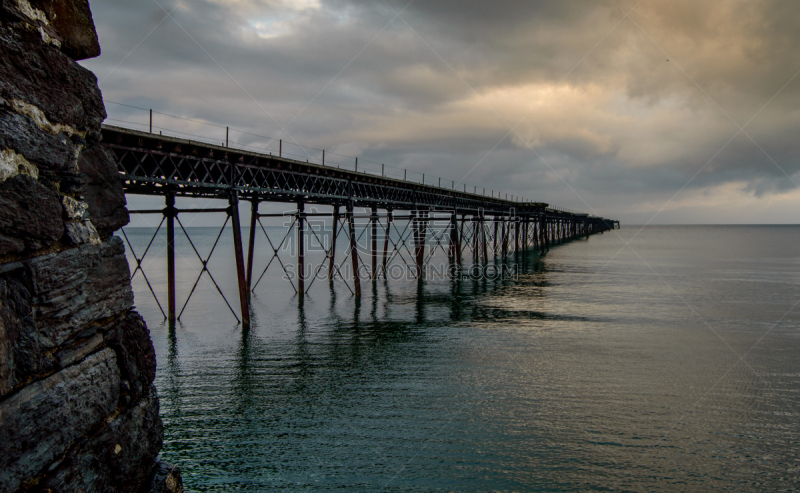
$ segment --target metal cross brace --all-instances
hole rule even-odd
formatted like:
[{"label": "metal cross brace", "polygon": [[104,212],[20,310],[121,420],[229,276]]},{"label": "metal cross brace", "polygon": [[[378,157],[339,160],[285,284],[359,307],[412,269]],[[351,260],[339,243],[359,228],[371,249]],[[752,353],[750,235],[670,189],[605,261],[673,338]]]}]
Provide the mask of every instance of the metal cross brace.
[{"label": "metal cross brace", "polygon": [[408,262],[402,253],[400,247],[405,248],[408,253],[409,257],[413,258],[413,254],[408,247],[407,240],[412,236],[413,232],[409,228],[413,222],[409,219],[401,232],[397,226],[395,221],[393,221],[392,225],[398,234],[399,238],[398,242],[394,242],[390,234],[389,239],[393,246],[393,252],[387,260],[387,265],[391,264],[395,257],[398,256],[402,259],[406,267],[411,267],[415,265]]},{"label": "metal cross brace", "polygon": [[233,309],[208,268],[208,262],[213,254],[230,216],[226,217],[222,227],[206,259],[201,256],[198,251],[177,215],[175,218],[186,237],[203,266],[177,318],[180,319],[200,280],[204,272],[207,272],[209,277],[230,310],[237,322],[241,322]]},{"label": "metal cross brace", "polygon": [[291,279],[291,277],[279,256],[278,252],[294,229],[294,226],[298,219],[295,216],[287,231],[276,248],[266,231],[259,217],[257,221],[268,242],[273,250],[273,256],[272,256],[253,287],[250,291],[254,291],[260,281],[266,273],[273,260],[277,259],[284,272],[297,295],[298,291]]},{"label": "metal cross brace", "polygon": [[[333,228],[334,228],[333,235],[331,239],[331,247],[326,250],[323,248],[326,254],[325,259],[320,264],[314,274],[308,287],[305,291],[307,294],[316,279],[321,269],[326,265],[326,261],[329,263],[333,262],[334,269],[336,269],[346,286],[352,291],[344,280],[344,278],[335,263],[331,255],[331,251],[333,250],[333,240],[337,237],[336,232],[337,225],[334,221]],[[321,247],[323,243],[312,227],[309,229],[312,233]]]},{"label": "metal cross brace", "polygon": [[167,316],[163,309],[145,272],[142,266],[142,261],[147,254],[165,219],[163,216],[162,219],[158,227],[149,242],[141,258],[138,258],[132,245],[125,232],[124,228],[120,229],[129,248],[137,263],[137,265],[134,271],[131,275],[130,280],[133,279],[137,272],[141,271],[141,273],[145,280],[149,290],[153,296],[161,312],[166,320]]}]

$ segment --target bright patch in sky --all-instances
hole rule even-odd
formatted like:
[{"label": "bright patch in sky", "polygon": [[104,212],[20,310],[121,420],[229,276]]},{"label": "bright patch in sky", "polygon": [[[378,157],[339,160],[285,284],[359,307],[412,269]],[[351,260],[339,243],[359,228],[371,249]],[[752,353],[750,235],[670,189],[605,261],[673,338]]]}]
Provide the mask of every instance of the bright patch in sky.
[{"label": "bright patch in sky", "polygon": [[[291,1],[270,2],[265,5],[261,5],[253,9],[253,14],[248,21],[249,26],[261,39],[270,39],[288,35],[293,32],[293,26],[303,15],[321,8],[320,0],[297,0]],[[241,0],[221,0],[225,2],[236,2]]]}]

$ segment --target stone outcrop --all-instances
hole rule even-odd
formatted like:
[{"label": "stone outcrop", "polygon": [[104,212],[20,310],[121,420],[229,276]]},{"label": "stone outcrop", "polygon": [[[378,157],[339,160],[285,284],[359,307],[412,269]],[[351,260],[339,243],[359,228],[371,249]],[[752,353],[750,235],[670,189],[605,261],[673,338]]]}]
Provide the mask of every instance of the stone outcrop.
[{"label": "stone outcrop", "polygon": [[0,0],[0,491],[167,492],[183,491],[178,468],[157,461],[163,438],[157,393],[154,387],[156,360],[148,329],[140,315],[132,310],[133,298],[123,243],[112,234],[128,222],[125,198],[115,164],[100,142],[100,125],[106,115],[95,76],[75,61],[99,55],[100,49],[87,0]]},{"label": "stone outcrop", "polygon": [[[27,175],[17,175],[0,183],[0,256],[11,253],[20,253],[26,250],[40,250],[55,243],[63,236],[65,228],[61,216],[61,201],[57,192],[44,186],[35,179]],[[37,202],[36,207],[30,207],[31,197],[36,197]]]},{"label": "stone outcrop", "polygon": [[84,191],[83,197],[88,207],[88,212],[98,232],[103,236],[107,235],[117,230],[129,222],[129,218],[124,194],[121,187],[113,185],[120,179],[116,167],[109,167],[108,163],[113,159],[106,148],[102,146],[95,146],[82,152],[78,162],[79,172],[86,177],[87,182]]}]

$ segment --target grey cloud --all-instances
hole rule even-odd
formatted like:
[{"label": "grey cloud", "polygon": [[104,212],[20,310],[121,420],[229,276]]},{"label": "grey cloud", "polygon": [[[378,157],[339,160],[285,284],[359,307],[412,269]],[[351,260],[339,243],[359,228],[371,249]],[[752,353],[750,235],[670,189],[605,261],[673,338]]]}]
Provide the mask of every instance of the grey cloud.
[{"label": "grey cloud", "polygon": [[[166,14],[153,2],[124,1],[92,4],[104,55],[84,63],[104,80],[102,87],[106,98],[273,137],[291,121],[282,138],[314,147],[360,153],[363,159],[459,180],[468,173],[466,183],[586,210],[582,196],[600,214],[624,213],[626,207],[649,211],[651,201],[668,200],[800,69],[800,4],[789,1],[747,2],[633,1],[605,2],[571,1],[496,2],[443,0],[422,2],[322,0],[312,9],[278,1],[230,0],[172,1],[162,3],[168,12],[177,6],[174,19],[197,40],[202,49],[168,18],[112,73],[114,68]],[[766,156],[744,135],[737,136],[686,188],[687,197],[715,189],[735,202],[738,197],[764,198],[793,192],[797,185],[790,179],[800,172],[797,138],[800,122],[795,111],[800,95],[797,77],[745,129],[770,156]],[[219,138],[221,130],[158,117],[162,127]],[[143,122],[143,113],[108,104],[110,118]],[[266,146],[267,139],[237,134],[239,143]],[[630,19],[620,21],[635,6]],[[480,165],[471,170],[493,148]]]}]

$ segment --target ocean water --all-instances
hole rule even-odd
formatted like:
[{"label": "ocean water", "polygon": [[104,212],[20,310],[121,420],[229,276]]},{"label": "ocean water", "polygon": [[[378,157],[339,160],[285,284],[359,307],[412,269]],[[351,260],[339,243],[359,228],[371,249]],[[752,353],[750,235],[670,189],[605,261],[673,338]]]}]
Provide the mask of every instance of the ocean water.
[{"label": "ocean water", "polygon": [[[165,436],[162,459],[180,465],[186,487],[192,491],[793,491],[800,489],[800,330],[800,226],[632,226],[553,248],[547,255],[513,263],[517,275],[492,279],[364,281],[360,303],[341,281],[318,280],[300,301],[275,260],[252,294],[253,325],[244,331],[204,272],[176,328],[170,331],[141,273],[133,278],[137,307],[150,327],[158,358],[157,378]],[[225,229],[207,268],[238,315],[231,233]],[[166,260],[163,235],[159,234],[141,264],[166,311]],[[179,236],[177,247],[179,309],[203,267],[189,243]],[[204,258],[220,231],[210,228],[188,228],[196,249]],[[139,257],[154,230],[130,228],[125,231]],[[263,235],[257,240],[256,276],[265,267],[273,252]],[[278,226],[266,229],[273,241],[283,233]]]}]

